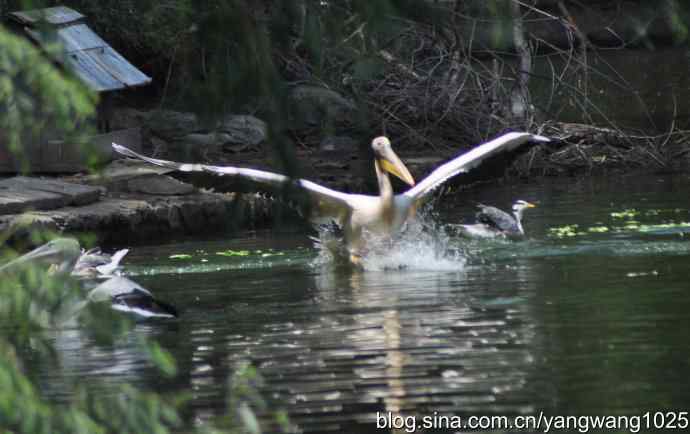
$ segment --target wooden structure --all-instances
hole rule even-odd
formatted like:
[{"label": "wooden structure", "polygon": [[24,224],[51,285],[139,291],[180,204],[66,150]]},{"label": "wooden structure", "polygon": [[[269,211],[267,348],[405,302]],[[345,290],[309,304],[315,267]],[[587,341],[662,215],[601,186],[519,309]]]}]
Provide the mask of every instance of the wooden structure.
[{"label": "wooden structure", "polygon": [[[96,123],[99,135],[88,138],[87,145],[67,142],[46,131],[40,139],[30,143],[23,142],[23,158],[32,172],[70,172],[81,171],[86,168],[87,154],[84,149],[94,152],[99,159],[110,159],[112,155],[110,143],[114,141],[140,148],[140,133],[138,129],[110,131],[110,120],[112,109],[112,100],[114,92],[149,84],[151,79],[131,64],[111,47],[90,28],[86,24],[84,15],[68,7],[60,6],[44,9],[9,13],[9,27],[27,36],[39,46],[49,43],[60,42],[63,48],[61,55],[53,59],[57,64],[69,69],[92,90],[101,94]],[[23,166],[13,157],[0,133],[0,172],[16,172]]]}]

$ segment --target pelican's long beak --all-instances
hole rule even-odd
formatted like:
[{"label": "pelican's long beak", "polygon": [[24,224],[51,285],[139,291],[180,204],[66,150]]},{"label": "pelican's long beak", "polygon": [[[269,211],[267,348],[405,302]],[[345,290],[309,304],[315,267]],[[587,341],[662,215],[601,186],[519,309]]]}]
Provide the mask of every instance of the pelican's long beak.
[{"label": "pelican's long beak", "polygon": [[411,186],[415,186],[415,181],[407,168],[400,159],[393,151],[393,150],[389,148],[385,150],[377,157],[380,167],[384,170],[394,175]]},{"label": "pelican's long beak", "polygon": [[49,244],[45,244],[19,257],[0,267],[0,272],[5,271],[31,263],[50,263],[55,260],[59,260],[59,257],[62,252],[54,246]]},{"label": "pelican's long beak", "polygon": [[529,202],[526,202],[526,207],[529,208],[533,208],[537,207],[537,205]]}]

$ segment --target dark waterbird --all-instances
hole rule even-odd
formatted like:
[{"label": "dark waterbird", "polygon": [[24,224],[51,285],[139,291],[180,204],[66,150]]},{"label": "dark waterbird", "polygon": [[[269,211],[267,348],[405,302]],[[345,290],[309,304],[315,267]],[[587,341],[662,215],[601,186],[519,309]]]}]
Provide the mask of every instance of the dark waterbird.
[{"label": "dark waterbird", "polygon": [[512,205],[513,216],[495,207],[479,204],[478,207],[481,210],[475,215],[478,223],[458,226],[462,235],[472,238],[500,238],[519,239],[524,238],[525,234],[522,222],[523,214],[526,209],[536,207],[536,205],[523,200],[518,200]]}]

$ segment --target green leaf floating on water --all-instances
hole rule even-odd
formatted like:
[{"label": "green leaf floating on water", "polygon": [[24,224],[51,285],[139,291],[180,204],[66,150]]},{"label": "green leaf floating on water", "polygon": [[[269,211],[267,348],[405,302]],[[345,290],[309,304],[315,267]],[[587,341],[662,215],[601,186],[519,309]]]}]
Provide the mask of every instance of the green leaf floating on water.
[{"label": "green leaf floating on water", "polygon": [[614,218],[620,219],[627,218],[633,218],[640,214],[639,213],[636,209],[626,209],[620,212],[614,212],[610,213],[611,217]]},{"label": "green leaf floating on water", "polygon": [[666,229],[671,229],[690,228],[690,222],[680,222],[678,223],[669,223],[649,225],[639,225],[639,231],[643,232],[647,232]]},{"label": "green leaf floating on water", "polygon": [[248,256],[250,255],[250,251],[246,250],[234,250],[228,249],[230,250],[216,252],[216,255],[231,257],[236,256]]},{"label": "green leaf floating on water", "polygon": [[[549,236],[554,237],[561,238],[579,236],[594,233],[606,233],[611,231],[619,233],[622,232],[651,232],[663,230],[686,229],[690,228],[690,222],[671,222],[659,224],[643,224],[635,220],[625,221],[625,226],[614,226],[610,227],[603,225],[599,225],[588,227],[586,231],[581,231],[577,224],[549,228]],[[681,236],[684,233],[680,232]]]},{"label": "green leaf floating on water", "polygon": [[597,233],[604,233],[609,231],[609,228],[605,226],[593,226],[588,228],[588,232]]},{"label": "green leaf floating on water", "polygon": [[188,259],[192,258],[192,255],[186,254],[174,254],[169,256],[169,259]]},{"label": "green leaf floating on water", "polygon": [[549,232],[551,236],[554,236],[559,238],[568,237],[572,237],[578,235],[579,224],[573,224],[571,225],[567,225],[553,228],[549,228]]}]

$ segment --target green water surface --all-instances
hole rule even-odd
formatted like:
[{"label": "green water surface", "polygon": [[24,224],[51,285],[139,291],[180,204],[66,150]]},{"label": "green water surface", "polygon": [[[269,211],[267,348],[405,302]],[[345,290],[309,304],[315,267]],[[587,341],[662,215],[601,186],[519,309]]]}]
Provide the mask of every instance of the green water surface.
[{"label": "green water surface", "polygon": [[[633,415],[662,410],[688,411],[690,399],[690,227],[690,178],[686,175],[632,176],[602,179],[554,180],[513,184],[499,183],[438,200],[435,234],[397,257],[407,268],[352,272],[314,264],[317,254],[305,232],[245,232],[209,240],[134,247],[125,262],[130,277],[182,310],[178,322],[138,324],[130,337],[107,349],[85,339],[76,329],[55,336],[62,363],[59,367],[38,368],[44,393],[56,399],[67,399],[73,381],[132,382],[164,392],[190,394],[189,425],[223,413],[227,379],[238,361],[251,360],[267,380],[262,391],[302,429],[309,432],[376,432],[375,412],[401,412],[408,415],[521,415],[542,412],[551,415]],[[539,202],[525,217],[526,241],[478,243],[455,239],[452,225],[474,215],[473,203],[482,202],[508,208],[515,198]],[[153,336],[178,359],[180,374],[172,380],[162,379],[136,348],[138,334]],[[557,229],[577,224],[571,236]]]}]

